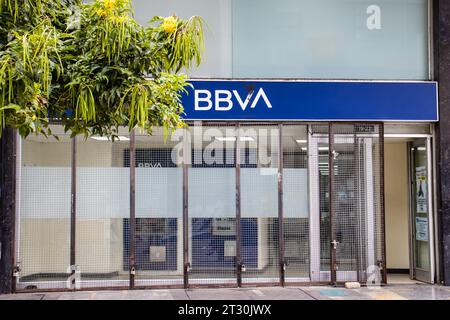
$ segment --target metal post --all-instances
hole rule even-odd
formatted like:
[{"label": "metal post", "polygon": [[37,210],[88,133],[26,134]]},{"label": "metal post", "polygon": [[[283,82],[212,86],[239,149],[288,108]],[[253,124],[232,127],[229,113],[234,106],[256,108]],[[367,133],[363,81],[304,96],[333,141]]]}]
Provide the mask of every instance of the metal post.
[{"label": "metal post", "polygon": [[283,125],[279,123],[279,133],[278,150],[279,154],[278,165],[278,213],[279,253],[279,263],[280,285],[285,287],[285,270],[286,266],[285,255],[284,230],[283,205],[283,163],[284,159],[283,154],[283,141],[282,137],[283,133]]},{"label": "metal post", "polygon": [[129,241],[130,243],[130,254],[129,258],[130,276],[130,289],[134,289],[135,287],[136,261],[135,257],[136,251],[136,227],[135,204],[135,200],[136,162],[136,145],[135,132],[134,128],[131,132],[130,141],[130,203],[130,221],[129,225],[130,231],[129,233],[130,237]]},{"label": "metal post", "polygon": [[189,271],[190,267],[189,260],[189,252],[188,243],[189,245],[188,230],[189,225],[188,216],[188,185],[189,171],[188,165],[192,160],[192,156],[190,160],[187,155],[191,155],[189,149],[191,146],[188,140],[187,129],[184,129],[183,144],[183,187],[182,185],[183,191],[182,190],[183,198],[183,260],[183,276],[184,288],[189,288]]},{"label": "metal post", "polygon": [[364,164],[363,162],[367,159],[361,159],[361,152],[358,139],[357,132],[358,128],[358,124],[353,124],[353,171],[353,182],[357,189],[355,192],[356,194],[355,199],[356,201],[352,204],[355,215],[357,221],[352,221],[350,225],[353,230],[346,231],[351,233],[352,235],[356,235],[356,241],[352,241],[351,245],[353,249],[352,252],[352,259],[354,257],[356,261],[356,274],[357,282],[361,282],[361,277],[360,272],[362,268],[361,265],[362,246],[361,245],[362,239],[361,226],[361,220],[364,210],[361,202],[365,200],[361,194],[363,192],[365,192],[361,179],[364,175]]},{"label": "metal post", "polygon": [[330,266],[331,284],[336,286],[336,250],[334,246],[333,242],[336,241],[336,236],[334,223],[334,204],[333,202],[334,192],[334,141],[333,124],[329,123],[329,181],[328,185],[329,203],[329,209],[330,231]]},{"label": "metal post", "polygon": [[[70,257],[71,273],[73,281],[76,279],[73,276],[75,272],[76,258],[76,218],[77,208],[76,204],[77,188],[77,137],[72,138],[71,163],[71,210],[70,233]],[[74,285],[74,283],[71,284]]]},{"label": "metal post", "polygon": [[387,273],[386,250],[386,237],[385,214],[385,180],[384,173],[385,175],[384,156],[384,125],[382,122],[379,126],[379,136],[380,142],[379,140],[380,149],[379,147],[380,155],[380,186],[380,193],[381,201],[380,205],[381,215],[381,219],[382,227],[381,225],[382,247],[382,266],[383,270],[382,277],[382,283],[387,285]]},{"label": "metal post", "polygon": [[241,164],[240,154],[240,124],[236,122],[236,130],[235,151],[236,185],[236,261],[237,283],[238,287],[242,287],[242,268],[241,245],[241,197],[240,168]]}]

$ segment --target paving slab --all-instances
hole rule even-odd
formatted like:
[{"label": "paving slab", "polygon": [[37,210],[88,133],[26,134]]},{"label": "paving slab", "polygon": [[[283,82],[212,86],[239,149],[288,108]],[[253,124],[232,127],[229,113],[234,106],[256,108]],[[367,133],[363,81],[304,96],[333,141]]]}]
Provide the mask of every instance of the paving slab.
[{"label": "paving slab", "polygon": [[314,298],[309,295],[305,292],[299,288],[289,288],[273,287],[271,288],[263,288],[245,289],[247,294],[251,300],[314,300]]},{"label": "paving slab", "polygon": [[343,287],[336,288],[334,287],[303,287],[302,290],[310,296],[317,300],[370,300],[370,297],[365,295],[358,289],[347,289]]},{"label": "paving slab", "polygon": [[0,300],[42,300],[45,298],[45,294],[41,293],[43,294],[16,294],[0,295]]},{"label": "paving slab", "polygon": [[246,292],[246,290],[236,288],[216,289],[209,288],[205,289],[191,289],[185,290],[190,300],[252,300]]},{"label": "paving slab", "polygon": [[418,285],[409,285],[407,286],[393,286],[389,288],[391,291],[396,293],[402,296],[406,299],[411,300],[450,300],[450,288],[441,286],[434,286],[428,285],[430,286]]}]

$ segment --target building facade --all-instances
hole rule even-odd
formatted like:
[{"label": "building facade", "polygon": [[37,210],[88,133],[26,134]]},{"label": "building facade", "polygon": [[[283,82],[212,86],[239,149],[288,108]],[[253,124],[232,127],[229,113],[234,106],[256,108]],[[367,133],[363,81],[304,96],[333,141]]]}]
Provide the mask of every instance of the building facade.
[{"label": "building facade", "polygon": [[205,58],[200,68],[189,71],[192,87],[183,98],[187,128],[178,130],[168,137],[157,127],[152,136],[123,129],[117,143],[98,137],[72,139],[56,124],[53,131],[61,136],[59,141],[37,137],[21,140],[9,129],[2,140],[2,195],[0,276],[3,291],[167,287],[281,285],[313,283],[332,284],[355,281],[367,284],[387,284],[391,273],[404,273],[421,282],[450,284],[450,253],[444,249],[450,244],[448,154],[450,138],[445,136],[450,115],[446,110],[450,91],[448,46],[450,7],[445,1],[419,0],[314,0],[229,0],[153,1],[134,0],[135,18],[143,24],[155,15],[202,16],[207,22]]}]

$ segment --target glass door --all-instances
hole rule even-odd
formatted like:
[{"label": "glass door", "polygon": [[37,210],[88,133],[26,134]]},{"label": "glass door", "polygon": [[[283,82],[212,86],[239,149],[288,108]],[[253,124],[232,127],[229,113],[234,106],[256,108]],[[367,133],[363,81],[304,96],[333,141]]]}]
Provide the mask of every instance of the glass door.
[{"label": "glass door", "polygon": [[431,194],[431,143],[430,138],[419,139],[410,144],[411,190],[411,225],[412,237],[411,241],[412,255],[412,270],[413,278],[417,280],[432,283],[434,279],[433,254],[433,228],[432,230],[433,220]]}]

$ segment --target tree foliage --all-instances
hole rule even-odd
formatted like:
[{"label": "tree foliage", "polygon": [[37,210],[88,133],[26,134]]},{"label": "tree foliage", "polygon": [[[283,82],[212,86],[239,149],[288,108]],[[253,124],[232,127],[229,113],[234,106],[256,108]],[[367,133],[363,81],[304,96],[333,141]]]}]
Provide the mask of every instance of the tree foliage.
[{"label": "tree foliage", "polygon": [[13,126],[24,138],[32,133],[48,135],[52,134],[49,124],[54,120],[61,121],[65,128],[74,136],[78,134],[116,136],[119,126],[138,127],[150,133],[154,126],[163,126],[167,131],[184,126],[181,115],[183,111],[180,98],[188,83],[185,75],[179,71],[200,63],[203,46],[203,19],[197,16],[184,20],[176,16],[153,18],[146,27],[141,25],[133,19],[131,0],[97,0],[86,4],[79,0],[0,0],[0,127]]}]

